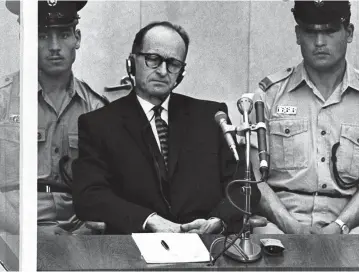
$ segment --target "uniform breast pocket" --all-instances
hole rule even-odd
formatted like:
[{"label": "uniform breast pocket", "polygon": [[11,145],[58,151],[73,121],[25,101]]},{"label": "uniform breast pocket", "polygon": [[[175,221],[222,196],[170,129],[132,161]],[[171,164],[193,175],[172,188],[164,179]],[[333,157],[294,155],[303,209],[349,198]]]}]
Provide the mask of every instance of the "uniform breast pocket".
[{"label": "uniform breast pocket", "polygon": [[337,168],[339,173],[341,174],[342,178],[347,178],[351,180],[355,180],[359,178],[359,124],[342,124],[341,127],[340,144],[337,151]]},{"label": "uniform breast pocket", "polygon": [[276,119],[269,121],[270,137],[269,141],[270,147],[270,152],[271,160],[270,158],[271,169],[280,170],[302,169],[308,167],[309,144],[308,119]]},{"label": "uniform breast pocket", "polygon": [[69,154],[71,158],[72,159],[76,159],[78,156],[78,133],[70,133],[68,134],[69,140]]},{"label": "uniform breast pocket", "polygon": [[18,124],[0,124],[0,182],[1,186],[9,185],[10,183],[19,182],[20,146],[20,134],[19,129],[20,129]]}]

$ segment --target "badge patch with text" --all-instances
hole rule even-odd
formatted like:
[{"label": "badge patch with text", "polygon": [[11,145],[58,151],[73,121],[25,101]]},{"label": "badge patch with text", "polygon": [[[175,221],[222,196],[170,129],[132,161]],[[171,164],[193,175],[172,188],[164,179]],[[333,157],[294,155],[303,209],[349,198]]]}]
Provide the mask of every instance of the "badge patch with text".
[{"label": "badge patch with text", "polygon": [[296,115],[297,111],[297,107],[291,106],[277,106],[277,113],[280,114],[292,115]]}]

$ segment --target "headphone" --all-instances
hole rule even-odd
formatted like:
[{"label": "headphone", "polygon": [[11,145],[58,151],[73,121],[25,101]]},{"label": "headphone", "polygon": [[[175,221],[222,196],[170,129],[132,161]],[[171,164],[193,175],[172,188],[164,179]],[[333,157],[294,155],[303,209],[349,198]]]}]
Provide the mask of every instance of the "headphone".
[{"label": "headphone", "polygon": [[[133,76],[134,77],[136,73],[136,69],[135,64],[134,54],[131,53],[127,59],[126,60],[126,69],[129,77],[131,80],[133,86],[134,84],[134,82],[131,76]],[[186,73],[184,66],[179,72],[176,80],[175,87],[176,87],[180,84],[184,77]]]}]

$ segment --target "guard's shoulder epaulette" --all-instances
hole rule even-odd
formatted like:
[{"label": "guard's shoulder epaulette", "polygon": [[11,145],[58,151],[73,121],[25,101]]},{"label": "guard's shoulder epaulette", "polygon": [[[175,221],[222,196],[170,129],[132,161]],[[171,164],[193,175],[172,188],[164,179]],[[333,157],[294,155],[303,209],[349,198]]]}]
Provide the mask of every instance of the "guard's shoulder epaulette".
[{"label": "guard's shoulder epaulette", "polygon": [[259,85],[261,89],[265,92],[266,91],[274,84],[283,80],[287,78],[293,73],[294,69],[295,68],[287,68],[287,69],[276,73],[266,77],[262,80],[260,81]]},{"label": "guard's shoulder epaulette", "polygon": [[88,90],[96,97],[98,98],[106,105],[110,104],[110,101],[103,95],[101,95],[92,89],[85,81],[81,80],[79,80],[86,88]]},{"label": "guard's shoulder epaulette", "polygon": [[109,92],[122,91],[128,91],[128,92],[132,90],[132,85],[118,85],[114,86],[105,86],[104,89],[105,92]]},{"label": "guard's shoulder epaulette", "polygon": [[121,78],[120,83],[119,85],[111,86],[106,86],[104,89],[105,92],[124,91],[128,92],[132,91],[134,84],[133,80],[132,78],[128,76],[125,76]]}]

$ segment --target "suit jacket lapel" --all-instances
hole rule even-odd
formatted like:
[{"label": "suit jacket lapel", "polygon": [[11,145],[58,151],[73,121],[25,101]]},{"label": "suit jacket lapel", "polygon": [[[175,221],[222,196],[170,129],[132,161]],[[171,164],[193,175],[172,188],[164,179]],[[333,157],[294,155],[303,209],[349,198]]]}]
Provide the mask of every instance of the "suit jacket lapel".
[{"label": "suit jacket lapel", "polygon": [[126,99],[122,105],[123,119],[125,129],[127,130],[151,165],[153,166],[159,179],[167,180],[167,173],[165,169],[164,161],[159,149],[152,130],[150,123],[149,123],[146,115],[137,99],[135,92],[133,90],[127,97],[122,99]]},{"label": "suit jacket lapel", "polygon": [[169,106],[169,151],[168,174],[170,181],[175,170],[182,145],[185,138],[186,133],[189,121],[189,116],[188,107],[184,99],[180,96],[176,94],[172,94],[170,99]]},{"label": "suit jacket lapel", "polygon": [[150,125],[146,116],[142,108],[137,99],[134,90],[126,97],[122,99],[126,99],[122,105],[121,113],[123,117],[123,121],[125,129],[127,130],[138,146],[148,160],[152,165],[153,159],[151,153],[151,140],[155,141]]}]

